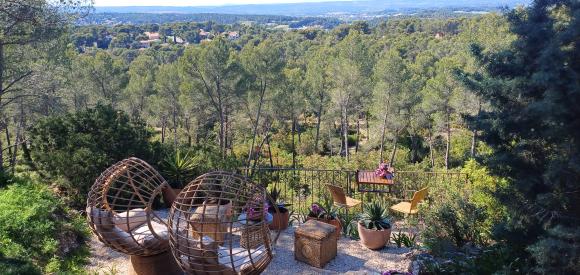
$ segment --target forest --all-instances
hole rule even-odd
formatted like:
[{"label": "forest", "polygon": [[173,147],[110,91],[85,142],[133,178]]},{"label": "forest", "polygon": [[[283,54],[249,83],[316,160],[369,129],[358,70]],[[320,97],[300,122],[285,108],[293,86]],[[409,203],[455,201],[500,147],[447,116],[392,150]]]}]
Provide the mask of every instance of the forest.
[{"label": "forest", "polygon": [[[137,156],[154,165],[176,188],[206,171],[247,167],[272,167],[359,170],[374,170],[383,160],[401,171],[466,171],[473,177],[470,186],[454,186],[467,197],[436,203],[425,217],[442,231],[427,231],[424,239],[429,251],[450,261],[433,273],[481,274],[502,273],[574,274],[580,272],[579,190],[580,122],[580,2],[573,0],[535,1],[532,5],[483,15],[462,17],[395,17],[375,22],[357,21],[325,29],[279,30],[262,24],[246,25],[236,22],[198,22],[103,25],[75,25],[91,11],[86,1],[64,1],[56,7],[43,0],[1,1],[0,76],[0,266],[9,273],[83,272],[88,230],[82,217],[87,193],[95,178],[107,167],[128,156]],[[159,43],[146,48],[134,46],[146,38],[145,32],[159,32],[161,37],[183,37],[188,43]],[[482,253],[459,259],[448,256],[470,244],[481,248]],[[172,172],[179,163],[192,166],[187,175]],[[212,33],[212,38],[200,41],[200,28]],[[229,39],[223,32],[239,31],[239,39]],[[21,205],[31,205],[23,212]]]}]

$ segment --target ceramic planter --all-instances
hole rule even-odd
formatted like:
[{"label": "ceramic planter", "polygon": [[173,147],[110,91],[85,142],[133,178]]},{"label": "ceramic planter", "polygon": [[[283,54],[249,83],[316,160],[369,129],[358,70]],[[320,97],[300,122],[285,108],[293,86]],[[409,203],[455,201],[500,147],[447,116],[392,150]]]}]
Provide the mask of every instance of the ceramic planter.
[{"label": "ceramic planter", "polygon": [[358,223],[358,231],[360,238],[361,243],[368,248],[374,250],[383,248],[387,244],[390,239],[391,229],[377,230],[372,229],[368,229],[364,226]]},{"label": "ceramic planter", "polygon": [[273,220],[271,224],[268,225],[269,229],[274,230],[283,230],[287,228],[289,223],[289,211],[287,210],[283,212],[282,211],[278,212],[271,213],[273,216]]}]

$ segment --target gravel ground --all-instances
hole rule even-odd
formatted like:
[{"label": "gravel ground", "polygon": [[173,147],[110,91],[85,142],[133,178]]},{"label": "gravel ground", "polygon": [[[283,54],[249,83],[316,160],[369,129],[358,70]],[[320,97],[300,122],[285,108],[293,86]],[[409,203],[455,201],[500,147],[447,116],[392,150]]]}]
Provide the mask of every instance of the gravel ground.
[{"label": "gravel ground", "polygon": [[[407,248],[398,248],[392,245],[377,251],[369,250],[357,241],[342,237],[338,242],[337,256],[322,269],[316,268],[304,263],[294,260],[294,229],[297,227],[290,227],[281,233],[274,250],[274,260],[268,267],[263,274],[274,274],[278,275],[293,274],[378,274],[384,271],[391,270],[407,271],[410,263],[411,249]],[[103,274],[128,274],[129,257],[125,254],[119,253],[103,245],[94,234],[89,243],[91,254],[89,265],[85,266],[90,273]],[[168,214],[164,211],[155,212],[162,218],[166,218]],[[398,227],[397,223],[394,227]]]},{"label": "gravel ground", "polygon": [[117,252],[107,247],[93,234],[89,243],[91,255],[89,259],[89,265],[85,266],[89,273],[104,274],[128,274],[128,268],[129,256],[122,253]]},{"label": "gravel ground", "polygon": [[384,271],[391,270],[407,271],[410,261],[411,250],[408,248],[399,248],[392,246],[377,251],[369,250],[357,241],[343,237],[339,240],[337,254],[336,258],[327,264],[323,269],[319,269],[298,261],[294,260],[294,228],[289,228],[281,234],[278,240],[273,261],[265,271],[264,274],[356,274],[377,274]]}]

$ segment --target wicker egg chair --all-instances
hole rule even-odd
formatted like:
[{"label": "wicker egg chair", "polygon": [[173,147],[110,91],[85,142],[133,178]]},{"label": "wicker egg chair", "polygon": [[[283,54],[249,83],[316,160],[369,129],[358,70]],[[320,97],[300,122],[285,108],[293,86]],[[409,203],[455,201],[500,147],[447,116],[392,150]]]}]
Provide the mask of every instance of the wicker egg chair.
[{"label": "wicker egg chair", "polygon": [[[175,195],[169,185],[157,171],[146,162],[137,158],[128,158],[117,163],[107,169],[97,178],[88,195],[87,208],[88,224],[96,236],[106,245],[116,251],[130,255],[133,269],[130,273],[143,274],[157,274],[155,264],[151,265],[151,262],[173,260],[169,251],[169,237],[167,223],[160,215],[153,210],[154,204],[159,206],[162,196],[166,202],[172,199]],[[162,270],[170,271],[172,267],[157,267]]]},{"label": "wicker egg chair", "polygon": [[197,178],[188,184],[177,197],[172,206],[169,217],[170,239],[171,250],[177,262],[187,274],[258,274],[264,271],[273,258],[272,247],[281,232],[277,232],[272,237],[267,223],[271,221],[271,215],[267,213],[266,192],[264,188],[257,185],[247,178],[230,172],[217,171],[205,174]]}]

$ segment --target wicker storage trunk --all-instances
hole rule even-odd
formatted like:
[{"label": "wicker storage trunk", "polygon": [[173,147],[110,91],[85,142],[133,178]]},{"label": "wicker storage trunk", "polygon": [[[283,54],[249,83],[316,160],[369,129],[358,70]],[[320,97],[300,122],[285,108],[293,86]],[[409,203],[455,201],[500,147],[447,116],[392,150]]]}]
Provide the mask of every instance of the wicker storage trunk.
[{"label": "wicker storage trunk", "polygon": [[325,223],[314,220],[310,220],[305,223],[295,230],[295,244],[294,248],[295,259],[319,268],[323,268],[326,264],[336,256],[337,252],[337,239],[333,236],[336,227]]}]

